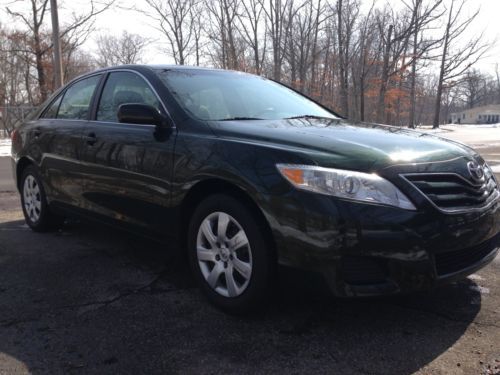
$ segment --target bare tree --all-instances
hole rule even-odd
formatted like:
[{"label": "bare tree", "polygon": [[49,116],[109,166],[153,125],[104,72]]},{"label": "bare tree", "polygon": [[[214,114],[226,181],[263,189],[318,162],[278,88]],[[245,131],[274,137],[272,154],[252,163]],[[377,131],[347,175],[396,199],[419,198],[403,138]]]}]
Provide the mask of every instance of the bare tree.
[{"label": "bare tree", "polygon": [[192,43],[200,40],[196,38],[196,25],[199,21],[199,16],[195,11],[197,5],[200,0],[144,0],[149,9],[136,9],[140,12],[155,21],[155,28],[161,32],[168,42],[170,52],[176,64],[182,65],[186,64],[187,60],[195,49]]},{"label": "bare tree", "polygon": [[482,34],[472,38],[468,37],[464,39],[464,34],[475,19],[479,13],[479,9],[465,20],[461,20],[462,11],[468,0],[451,0],[447,15],[447,20],[445,26],[441,56],[440,61],[440,67],[434,112],[433,128],[438,128],[440,122],[442,98],[444,89],[448,89],[457,83],[457,82],[467,70],[483,57],[486,52],[489,45],[484,42],[484,38]]},{"label": "bare tree", "polygon": [[282,73],[282,66],[285,53],[285,46],[287,46],[287,36],[286,31],[290,29],[294,18],[300,7],[295,6],[294,0],[267,0],[258,0],[264,4],[264,9],[269,29],[269,36],[271,40],[272,48],[272,69],[273,73],[272,75],[275,80],[280,81]]},{"label": "bare tree", "polygon": [[338,47],[338,51],[340,87],[340,104],[341,112],[347,115],[349,114],[348,97],[348,72],[346,66],[347,63],[346,58],[346,51],[347,47],[345,42],[346,34],[343,30],[344,30],[344,26],[343,15],[344,11],[343,4],[343,0],[337,0],[337,14],[338,20],[337,27]]},{"label": "bare tree", "polygon": [[[376,121],[380,123],[387,122],[387,108],[386,97],[389,87],[391,78],[407,68],[411,62],[404,58],[408,47],[409,39],[413,31],[414,25],[411,21],[408,21],[408,15],[404,13],[396,14],[392,8],[386,8],[377,14],[377,25],[381,37],[383,53],[383,60],[380,81],[378,100],[376,110]],[[404,64],[400,64],[403,58],[404,60]]]},{"label": "bare tree", "polygon": [[242,13],[237,15],[239,23],[238,28],[240,34],[252,52],[253,58],[254,72],[257,74],[261,74],[263,62],[266,50],[266,43],[265,35],[263,36],[259,34],[259,30],[262,25],[264,16],[263,12],[264,8],[262,4],[259,0],[242,1]]},{"label": "bare tree", "polygon": [[415,128],[416,95],[417,77],[417,65],[426,54],[438,47],[442,41],[441,37],[433,39],[424,37],[424,33],[429,26],[444,14],[438,10],[443,0],[435,0],[429,4],[425,4],[423,0],[412,0],[407,3],[403,2],[411,13],[411,21],[413,25],[412,38],[412,55],[410,79],[410,105],[409,122],[408,127]]},{"label": "bare tree", "polygon": [[118,37],[104,34],[99,36],[97,39],[97,51],[95,60],[98,67],[105,67],[118,65],[135,64],[142,62],[142,54],[149,41],[145,38],[136,34],[131,34],[125,31]]},{"label": "bare tree", "polygon": [[[28,42],[23,50],[28,53],[34,56],[34,64],[36,68],[40,101],[44,101],[48,96],[50,89],[48,85],[47,74],[47,65],[44,60],[50,59],[52,46],[52,42],[43,31],[47,13],[49,10],[49,0],[30,0],[30,6],[29,11],[25,9],[21,1],[17,0],[11,3],[12,6],[6,8],[7,13],[26,27],[26,39]],[[73,14],[71,21],[62,27],[60,35],[61,39],[72,40],[72,45],[80,45],[85,41],[92,30],[94,25],[95,17],[108,9],[112,5],[114,0],[108,0],[97,5],[93,0],[89,0],[89,11],[79,14]],[[15,7],[20,4],[21,8]]]},{"label": "bare tree", "polygon": [[380,59],[380,49],[375,48],[378,39],[377,34],[372,32],[376,25],[372,15],[373,6],[365,17],[364,16],[359,24],[359,35],[353,47],[353,55],[351,63],[353,94],[353,98],[356,110],[352,112],[355,120],[365,121],[366,109],[366,91],[368,84],[368,77],[372,74],[377,63]]},{"label": "bare tree", "polygon": [[209,0],[205,0],[204,4],[209,16],[207,24],[207,31],[208,37],[215,47],[209,51],[209,54],[216,65],[226,69],[240,69],[240,61],[239,57],[243,54],[238,51],[240,46],[238,42],[237,27],[237,19],[239,12],[239,1],[235,0],[221,0],[217,2]]},{"label": "bare tree", "polygon": [[487,85],[487,80],[485,76],[476,69],[469,69],[465,74],[458,87],[459,95],[463,96],[465,102],[467,107],[471,109],[481,104],[484,98],[488,94]]},{"label": "bare tree", "polygon": [[47,48],[42,45],[41,29],[48,7],[49,0],[31,0],[31,11],[29,14],[25,14],[19,11],[16,11],[9,7],[6,8],[7,12],[16,19],[21,20],[32,34],[33,42],[31,50],[35,57],[41,101],[44,101],[48,95],[45,70],[43,63],[43,58]]},{"label": "bare tree", "polygon": [[341,111],[347,118],[349,115],[349,70],[348,68],[351,55],[350,51],[354,28],[356,22],[359,14],[359,2],[356,0],[337,0],[337,27],[338,49],[338,60],[340,87],[340,105]]},{"label": "bare tree", "polygon": [[495,67],[496,82],[496,86],[497,98],[499,104],[500,102],[500,73],[499,64],[497,63]]}]

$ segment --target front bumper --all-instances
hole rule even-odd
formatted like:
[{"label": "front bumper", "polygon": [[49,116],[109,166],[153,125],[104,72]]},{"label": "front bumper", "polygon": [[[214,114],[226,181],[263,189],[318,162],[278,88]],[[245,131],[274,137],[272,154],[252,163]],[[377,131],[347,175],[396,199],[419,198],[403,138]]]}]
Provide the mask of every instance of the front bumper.
[{"label": "front bumper", "polygon": [[396,208],[345,201],[317,194],[293,190],[285,195],[267,197],[265,213],[270,223],[275,238],[279,262],[284,265],[317,271],[323,274],[334,294],[338,296],[366,296],[383,295],[423,290],[464,277],[483,267],[495,258],[500,244],[500,205],[498,201],[486,210],[453,214],[445,214],[437,210],[409,211]]}]

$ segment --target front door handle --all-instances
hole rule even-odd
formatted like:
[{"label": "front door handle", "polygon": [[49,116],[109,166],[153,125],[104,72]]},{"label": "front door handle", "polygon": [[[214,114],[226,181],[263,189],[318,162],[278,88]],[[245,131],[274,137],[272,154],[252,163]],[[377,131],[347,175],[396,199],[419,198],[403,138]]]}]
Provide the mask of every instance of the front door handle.
[{"label": "front door handle", "polygon": [[95,144],[97,142],[97,138],[95,134],[96,133],[89,133],[88,135],[84,137],[85,140],[87,144],[91,146]]},{"label": "front door handle", "polygon": [[36,127],[38,128],[35,128],[33,133],[35,138],[37,138],[41,135],[41,131],[40,128]]}]

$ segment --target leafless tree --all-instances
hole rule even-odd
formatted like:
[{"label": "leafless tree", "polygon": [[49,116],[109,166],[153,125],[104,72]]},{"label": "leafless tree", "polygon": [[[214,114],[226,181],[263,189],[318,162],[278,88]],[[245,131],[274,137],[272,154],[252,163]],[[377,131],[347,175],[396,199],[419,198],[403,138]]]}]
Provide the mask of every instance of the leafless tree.
[{"label": "leafless tree", "polygon": [[484,56],[489,46],[484,40],[484,36],[482,34],[472,38],[465,36],[470,26],[477,17],[479,13],[479,9],[465,20],[462,18],[464,6],[468,4],[468,0],[451,0],[447,14],[447,19],[444,32],[442,49],[440,59],[440,67],[434,112],[433,127],[438,129],[440,122],[442,98],[444,89],[448,89],[452,86],[456,84],[466,71]]},{"label": "leafless tree", "polygon": [[279,82],[281,80],[283,60],[285,53],[285,48],[288,46],[287,41],[287,33],[291,28],[292,23],[295,16],[301,7],[301,5],[297,6],[293,0],[258,0],[264,5],[264,9],[269,30],[269,36],[271,40],[272,48],[272,77]]},{"label": "leafless tree", "polygon": [[488,92],[487,84],[487,80],[485,76],[476,69],[470,69],[465,73],[464,77],[461,81],[460,85],[458,86],[460,95],[463,96],[467,107],[471,109],[479,105],[483,102],[484,97]]},{"label": "leafless tree", "polygon": [[410,101],[409,124],[410,129],[415,127],[416,105],[417,68],[418,63],[429,53],[440,46],[442,38],[435,38],[425,37],[424,33],[429,26],[444,14],[439,10],[443,0],[436,0],[427,4],[422,0],[412,0],[405,2],[402,0],[407,8],[411,13],[411,21],[413,25],[412,38],[412,55],[410,79]]},{"label": "leafless tree", "polygon": [[245,47],[238,43],[237,20],[240,9],[238,0],[218,0],[220,1],[205,0],[204,4],[209,16],[207,24],[207,35],[209,39],[214,47],[208,52],[213,62],[218,66],[227,69],[240,69],[240,57],[242,54],[239,50]]},{"label": "leafless tree", "polygon": [[[19,52],[24,51],[34,56],[34,65],[36,69],[40,101],[44,101],[48,96],[50,90],[49,83],[47,79],[47,70],[48,66],[47,62],[50,58],[52,46],[52,42],[44,31],[44,26],[47,19],[47,13],[50,9],[48,0],[30,0],[30,6],[28,11],[21,0],[15,0],[10,6],[6,8],[8,14],[15,20],[23,24],[26,29],[25,35],[27,43],[24,48],[13,52]],[[73,46],[81,45],[88,37],[94,26],[95,17],[108,9],[112,5],[114,0],[107,0],[98,4],[93,0],[89,0],[88,11],[78,14],[73,14],[70,21],[62,26],[60,35],[61,39],[69,40]]]},{"label": "leafless tree", "polygon": [[389,81],[392,77],[400,73],[401,69],[407,69],[409,63],[406,59],[403,64],[401,64],[407,50],[410,36],[411,36],[414,26],[408,19],[408,15],[404,13],[395,13],[392,8],[387,7],[382,11],[377,13],[377,25],[381,38],[382,43],[381,48],[383,51],[383,60],[380,81],[378,99],[376,110],[376,121],[380,123],[387,122],[387,110],[386,95],[388,91],[390,82]]},{"label": "leafless tree", "polygon": [[250,0],[241,2],[241,13],[237,15],[239,23],[238,26],[238,30],[244,41],[252,51],[253,57],[254,72],[257,74],[261,74],[263,62],[266,51],[266,41],[265,34],[259,33],[259,30],[262,28],[264,15],[263,13],[264,9],[262,2],[258,0]]},{"label": "leafless tree", "polygon": [[119,65],[134,64],[143,62],[142,55],[149,42],[148,40],[140,35],[128,33],[127,31],[123,31],[121,36],[117,37],[112,35],[102,34],[97,39],[97,51],[95,59],[97,66],[104,67]]},{"label": "leafless tree", "polygon": [[137,9],[143,14],[155,21],[154,27],[161,32],[168,42],[169,47],[169,51],[176,64],[184,65],[193,52],[196,52],[196,41],[198,41],[196,24],[200,22],[199,15],[196,11],[199,0],[144,0],[147,5],[147,9]]},{"label": "leafless tree", "polygon": [[355,0],[337,0],[336,10],[337,14],[337,28],[338,50],[338,65],[340,85],[340,110],[345,116],[349,116],[349,71],[348,67],[350,63],[353,34],[359,14],[360,6],[359,1]]},{"label": "leafless tree", "polygon": [[500,103],[500,73],[499,64],[497,63],[495,67],[496,82],[496,86],[497,98],[498,103]]}]

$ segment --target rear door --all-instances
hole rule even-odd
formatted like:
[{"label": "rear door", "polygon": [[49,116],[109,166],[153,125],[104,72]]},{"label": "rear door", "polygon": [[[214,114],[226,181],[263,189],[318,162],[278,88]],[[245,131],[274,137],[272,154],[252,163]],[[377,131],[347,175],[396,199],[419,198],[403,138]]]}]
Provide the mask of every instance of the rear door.
[{"label": "rear door", "polygon": [[98,74],[79,80],[72,84],[56,97],[39,118],[33,131],[38,140],[36,143],[39,150],[31,149],[30,154],[40,154],[40,171],[46,184],[46,189],[49,201],[53,205],[77,207],[82,207],[82,188],[84,176],[81,165],[82,139],[83,131],[89,120],[91,104],[102,74]]},{"label": "rear door", "polygon": [[151,231],[164,233],[169,226],[168,221],[169,216],[173,152],[175,136],[174,130],[166,137],[158,137],[157,126],[119,123],[117,116],[118,107],[122,104],[138,103],[151,105],[166,115],[166,111],[157,94],[146,78],[134,71],[112,71],[107,76],[97,103],[95,119],[86,126],[84,133],[84,148],[83,157],[87,178],[84,185],[84,194],[86,208],[102,219],[115,220],[143,228],[147,232]]}]

